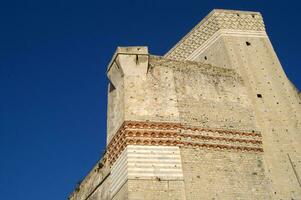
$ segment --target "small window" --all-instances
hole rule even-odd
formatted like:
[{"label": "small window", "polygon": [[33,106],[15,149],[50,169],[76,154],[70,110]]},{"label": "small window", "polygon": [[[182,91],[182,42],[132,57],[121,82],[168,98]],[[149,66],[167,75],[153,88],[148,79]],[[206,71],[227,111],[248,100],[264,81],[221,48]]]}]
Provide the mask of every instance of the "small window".
[{"label": "small window", "polygon": [[261,94],[257,94],[258,99],[259,98],[262,98],[262,95]]},{"label": "small window", "polygon": [[207,60],[207,57],[205,55],[204,59]]},{"label": "small window", "polygon": [[246,45],[249,46],[251,45],[251,43],[247,41],[246,40]]}]

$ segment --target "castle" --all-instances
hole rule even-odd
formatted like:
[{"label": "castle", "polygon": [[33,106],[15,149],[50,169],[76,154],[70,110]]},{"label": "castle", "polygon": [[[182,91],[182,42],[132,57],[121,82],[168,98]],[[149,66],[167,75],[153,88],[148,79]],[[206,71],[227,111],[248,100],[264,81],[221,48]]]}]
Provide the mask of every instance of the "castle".
[{"label": "castle", "polygon": [[301,95],[285,74],[265,30],[263,19],[260,13],[256,12],[225,10],[213,10],[167,53],[163,56],[149,55],[147,47],[118,47],[107,69],[107,74],[109,79],[107,125],[107,148],[103,157],[70,196],[70,200],[208,200],[218,199],[227,200],[264,200],[268,199],[301,200]]}]

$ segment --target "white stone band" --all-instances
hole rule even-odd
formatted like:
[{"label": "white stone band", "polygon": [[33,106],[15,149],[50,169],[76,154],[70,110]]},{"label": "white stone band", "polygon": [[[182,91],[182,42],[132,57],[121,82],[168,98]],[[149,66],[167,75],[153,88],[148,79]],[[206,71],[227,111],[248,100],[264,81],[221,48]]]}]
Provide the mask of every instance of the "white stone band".
[{"label": "white stone band", "polygon": [[111,197],[113,197],[128,179],[149,179],[172,180],[183,180],[183,175],[182,168],[180,151],[179,147],[175,146],[154,146],[132,145],[128,145],[121,154],[112,167],[111,176],[111,180],[110,189]]},{"label": "white stone band", "polygon": [[215,33],[198,48],[189,56],[184,60],[193,60],[198,57],[198,55],[202,54],[206,49],[220,38],[220,37],[225,36],[244,37],[263,37],[267,38],[268,37],[265,31],[246,31],[234,30],[224,29],[220,29]]}]

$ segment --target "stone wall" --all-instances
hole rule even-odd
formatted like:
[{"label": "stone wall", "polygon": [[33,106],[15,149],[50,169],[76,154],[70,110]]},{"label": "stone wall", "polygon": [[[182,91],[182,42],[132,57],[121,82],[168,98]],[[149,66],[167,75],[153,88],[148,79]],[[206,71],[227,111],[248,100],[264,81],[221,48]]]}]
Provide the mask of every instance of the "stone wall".
[{"label": "stone wall", "polygon": [[271,199],[269,195],[269,190],[265,173],[263,160],[261,154],[243,152],[243,153],[224,151],[209,150],[188,148],[182,148],[181,150],[183,170],[185,181],[186,200],[203,199],[221,199],[225,200],[242,199]]},{"label": "stone wall", "polygon": [[180,122],[185,124],[215,128],[222,128],[246,130],[257,130],[254,118],[254,112],[252,109],[251,102],[247,95],[247,91],[241,78],[234,70],[217,67],[210,65],[206,65],[195,62],[181,62],[160,57],[149,56],[149,72],[143,76],[125,76],[124,81],[125,87],[125,120],[140,121],[148,120],[158,122]]},{"label": "stone wall", "polygon": [[[167,58],[172,58],[180,60],[190,60],[233,69],[238,73],[243,80],[247,92],[246,97],[252,106],[251,109],[254,110],[255,123],[263,135],[264,158],[266,165],[266,174],[270,180],[270,184],[273,189],[273,199],[296,199],[301,198],[300,182],[301,144],[300,126],[301,116],[301,104],[298,92],[286,76],[269,39],[265,31],[260,13],[232,11],[215,10],[198,25],[173,48],[166,55]],[[204,30],[214,30],[209,33]],[[206,37],[206,42],[201,39]]]},{"label": "stone wall", "polygon": [[140,199],[149,200],[159,199],[170,200],[184,200],[186,199],[185,192],[184,183],[183,181],[171,180],[130,180],[128,181],[129,193],[129,199],[134,200],[142,200]]}]

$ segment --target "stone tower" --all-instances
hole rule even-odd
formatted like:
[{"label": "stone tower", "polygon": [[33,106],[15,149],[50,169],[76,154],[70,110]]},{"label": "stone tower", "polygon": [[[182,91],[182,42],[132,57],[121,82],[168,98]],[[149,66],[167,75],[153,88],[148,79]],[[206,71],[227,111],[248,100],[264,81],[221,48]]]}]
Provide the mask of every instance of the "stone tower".
[{"label": "stone tower", "polygon": [[183,200],[216,199],[229,200],[240,199],[247,200],[283,199],[296,200],[301,198],[301,95],[286,76],[267,36],[261,13],[227,10],[213,10],[163,57],[150,55],[146,47],[118,47],[108,67],[107,73],[110,81],[108,92],[107,137],[107,152],[70,196],[70,200],[138,200],[142,199],[151,200],[163,199],[170,200]]}]

